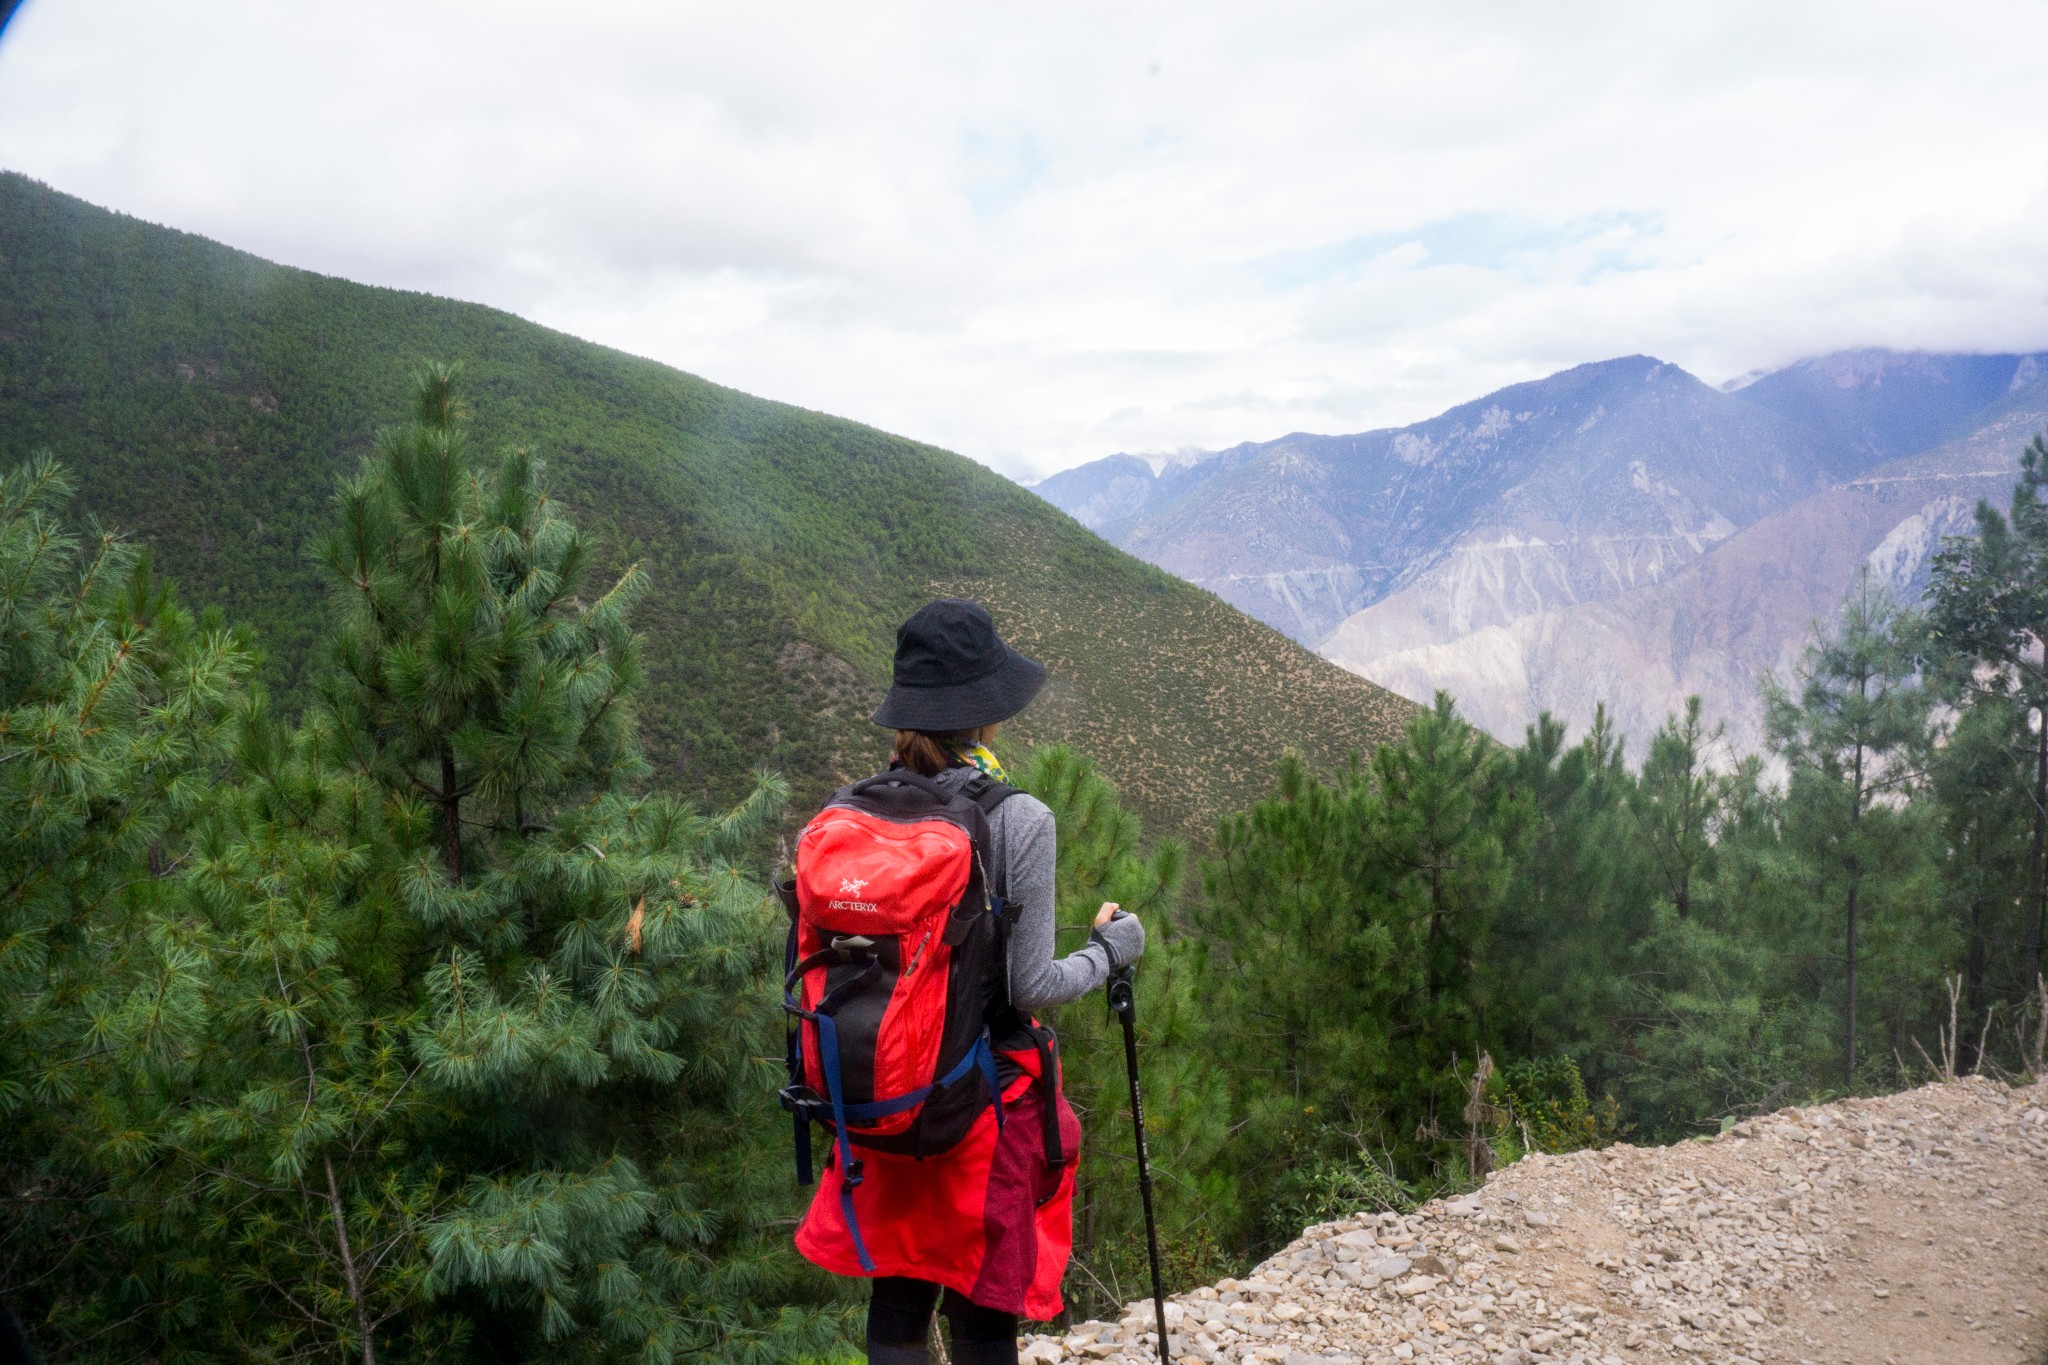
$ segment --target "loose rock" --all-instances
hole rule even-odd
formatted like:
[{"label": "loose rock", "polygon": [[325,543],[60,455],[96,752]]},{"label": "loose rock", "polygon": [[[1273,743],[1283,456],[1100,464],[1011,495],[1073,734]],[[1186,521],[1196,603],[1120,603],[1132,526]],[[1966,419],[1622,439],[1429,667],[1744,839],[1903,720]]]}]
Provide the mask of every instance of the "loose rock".
[{"label": "loose rock", "polygon": [[[1215,1365],[1355,1365],[1388,1360],[1443,1365],[1831,1364],[1891,1360],[1901,1365],[2038,1365],[2048,1341],[2048,1286],[2035,1271],[2048,1253],[2048,1083],[2017,1090],[1975,1078],[1893,1095],[1748,1118],[1711,1141],[1533,1157],[1491,1175],[1482,1189],[1402,1216],[1366,1214],[1315,1227],[1248,1276],[1179,1296],[1167,1306],[1175,1358]],[[1121,1326],[1088,1322],[1062,1338],[1034,1338],[1019,1356],[1032,1365],[1156,1361],[1150,1300],[1131,1306]],[[1542,1234],[1527,1245],[1510,1228]]]}]

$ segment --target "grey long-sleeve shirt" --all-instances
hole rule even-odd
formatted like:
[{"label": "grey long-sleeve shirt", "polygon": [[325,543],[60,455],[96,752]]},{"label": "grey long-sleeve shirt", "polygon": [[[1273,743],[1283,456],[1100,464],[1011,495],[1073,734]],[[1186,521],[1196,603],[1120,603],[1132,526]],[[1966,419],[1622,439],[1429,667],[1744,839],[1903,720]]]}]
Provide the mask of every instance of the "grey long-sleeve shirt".
[{"label": "grey long-sleeve shirt", "polygon": [[[997,892],[1013,907],[1016,918],[1009,949],[1009,984],[1012,1003],[1020,1009],[1032,1010],[1073,1001],[1104,984],[1111,966],[1103,946],[1094,942],[1063,958],[1056,957],[1056,831],[1053,813],[1037,798],[1021,793],[1005,800],[991,815],[987,874]],[[1144,931],[1137,917],[1121,913],[1100,931],[1124,963],[1135,961],[1144,951]],[[949,790],[958,790],[976,771],[965,767],[945,770],[934,780]]]}]

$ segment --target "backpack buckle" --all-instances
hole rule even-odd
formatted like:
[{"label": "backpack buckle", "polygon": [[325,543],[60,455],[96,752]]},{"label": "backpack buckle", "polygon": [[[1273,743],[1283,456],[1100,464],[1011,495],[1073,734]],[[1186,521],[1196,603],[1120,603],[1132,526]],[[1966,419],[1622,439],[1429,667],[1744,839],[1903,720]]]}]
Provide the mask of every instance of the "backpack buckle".
[{"label": "backpack buckle", "polygon": [[829,1102],[809,1086],[793,1084],[780,1089],[778,1099],[783,1110],[802,1120],[816,1120],[818,1111],[822,1109],[829,1109]]}]

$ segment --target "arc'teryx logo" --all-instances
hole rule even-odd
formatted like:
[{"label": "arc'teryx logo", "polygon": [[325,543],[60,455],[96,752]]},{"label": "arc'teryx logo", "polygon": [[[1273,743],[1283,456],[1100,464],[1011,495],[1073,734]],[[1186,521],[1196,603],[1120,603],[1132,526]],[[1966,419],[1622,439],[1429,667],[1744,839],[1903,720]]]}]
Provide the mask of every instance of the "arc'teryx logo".
[{"label": "arc'teryx logo", "polygon": [[[858,900],[834,900],[829,903],[829,908],[836,910],[849,910],[867,912],[875,912],[879,908],[875,903]],[[857,896],[870,882],[866,879],[857,879],[847,878],[842,880],[840,890],[842,896]]]}]

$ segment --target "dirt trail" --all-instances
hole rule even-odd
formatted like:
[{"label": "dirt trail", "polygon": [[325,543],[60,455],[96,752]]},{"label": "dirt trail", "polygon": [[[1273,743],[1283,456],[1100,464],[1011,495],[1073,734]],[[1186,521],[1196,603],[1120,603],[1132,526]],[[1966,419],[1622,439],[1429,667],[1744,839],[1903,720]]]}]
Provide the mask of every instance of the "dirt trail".
[{"label": "dirt trail", "polygon": [[[1480,1192],[1402,1216],[1378,1215],[1315,1227],[1248,1276],[1183,1294],[1167,1306],[1176,1359],[1244,1365],[1308,1365],[1391,1361],[1502,1365],[1620,1365],[1665,1360],[1881,1365],[2040,1365],[2048,1351],[2048,1082],[2018,1090],[1986,1080],[1964,1080],[1885,1097],[1782,1112],[1746,1122],[1710,1141],[1531,1158],[1492,1176]],[[1027,1362],[1153,1361],[1149,1303],[1114,1323],[1087,1323],[1070,1334],[1027,1342]]]}]

